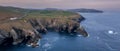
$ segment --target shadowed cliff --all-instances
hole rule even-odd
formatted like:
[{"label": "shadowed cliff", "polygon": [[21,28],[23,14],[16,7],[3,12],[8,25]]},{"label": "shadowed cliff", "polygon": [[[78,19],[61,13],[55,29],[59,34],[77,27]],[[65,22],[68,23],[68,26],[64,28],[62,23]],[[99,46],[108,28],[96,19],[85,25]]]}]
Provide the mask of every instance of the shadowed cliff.
[{"label": "shadowed cliff", "polygon": [[84,36],[84,37],[88,36],[87,32],[84,29],[80,24],[80,22],[84,20],[85,18],[80,15],[77,13],[67,11],[57,10],[40,10],[30,9],[26,9],[11,7],[5,7],[1,6],[0,9],[0,46],[13,45],[23,44],[26,45],[26,44],[31,46],[34,47],[38,46],[39,45],[38,42],[41,38],[41,34],[44,33],[46,33],[50,31],[54,31],[60,33],[65,33],[70,34],[74,33],[75,34],[80,34]]}]

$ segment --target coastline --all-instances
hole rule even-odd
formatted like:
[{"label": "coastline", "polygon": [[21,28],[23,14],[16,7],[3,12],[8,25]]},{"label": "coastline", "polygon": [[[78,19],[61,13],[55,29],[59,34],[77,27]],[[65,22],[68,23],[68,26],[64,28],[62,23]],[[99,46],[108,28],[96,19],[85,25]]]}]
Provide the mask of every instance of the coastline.
[{"label": "coastline", "polygon": [[[1,37],[0,37],[2,40],[0,42],[1,45],[7,45],[5,44],[9,45],[9,44],[13,45],[17,45],[22,43],[30,45],[33,47],[40,46],[37,44],[39,40],[40,39],[42,38],[41,34],[44,33],[46,33],[50,31],[50,30],[60,33],[67,33],[69,34],[74,33],[78,34],[76,33],[83,35],[85,37],[89,35],[87,33],[81,25],[80,27],[80,22],[86,19],[79,14],[67,11],[57,10],[58,11],[52,10],[53,11],[45,10],[27,10],[28,11],[30,12],[27,12],[26,13],[26,9],[11,8],[11,10],[9,10],[5,7],[4,7],[6,11],[5,13],[9,12],[7,11],[12,11],[9,13],[7,13],[13,16],[9,17],[11,16],[6,16],[6,13],[5,15],[6,17],[2,19],[0,19],[0,20],[2,23],[0,25],[0,33]],[[17,11],[17,12],[12,10],[16,9]],[[3,12],[0,12],[4,14],[4,10]],[[11,18],[12,18],[12,20],[8,20]],[[21,18],[22,19],[17,19],[17,18]],[[11,39],[10,43],[9,40],[9,39]],[[23,15],[24,15],[26,16],[23,17]],[[21,15],[19,14],[22,14],[22,17]],[[16,14],[13,14],[14,13]]]}]

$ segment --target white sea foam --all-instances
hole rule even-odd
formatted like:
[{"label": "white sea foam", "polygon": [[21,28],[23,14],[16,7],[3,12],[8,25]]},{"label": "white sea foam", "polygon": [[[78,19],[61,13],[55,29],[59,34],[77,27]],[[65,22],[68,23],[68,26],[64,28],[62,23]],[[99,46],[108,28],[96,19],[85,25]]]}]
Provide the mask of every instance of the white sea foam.
[{"label": "white sea foam", "polygon": [[[38,46],[35,47],[38,47],[40,46],[40,38],[37,43]],[[32,43],[30,44],[25,44],[29,47],[30,47],[34,44]]]},{"label": "white sea foam", "polygon": [[41,44],[40,43],[40,38],[37,43],[40,47]]},{"label": "white sea foam", "polygon": [[25,44],[29,47],[30,47],[34,44],[32,43],[30,44]]},{"label": "white sea foam", "polygon": [[50,49],[51,48],[51,44],[49,43],[47,43],[43,45],[43,49],[44,48]]},{"label": "white sea foam", "polygon": [[32,46],[27,44],[28,47],[30,47]]},{"label": "white sea foam", "polygon": [[89,33],[87,37],[90,37],[90,35]]},{"label": "white sea foam", "polygon": [[109,35],[110,34],[114,34],[114,31],[112,30],[108,30]]},{"label": "white sea foam", "polygon": [[111,34],[118,34],[118,32],[112,30],[108,30],[108,32],[106,33]]},{"label": "white sea foam", "polygon": [[52,45],[49,43],[47,43],[42,46],[42,48],[45,50],[43,51],[47,51],[52,48]]},{"label": "white sea foam", "polygon": [[83,35],[77,35],[79,37]]},{"label": "white sea foam", "polygon": [[43,46],[45,47],[49,47],[50,45],[51,44],[47,43]]}]

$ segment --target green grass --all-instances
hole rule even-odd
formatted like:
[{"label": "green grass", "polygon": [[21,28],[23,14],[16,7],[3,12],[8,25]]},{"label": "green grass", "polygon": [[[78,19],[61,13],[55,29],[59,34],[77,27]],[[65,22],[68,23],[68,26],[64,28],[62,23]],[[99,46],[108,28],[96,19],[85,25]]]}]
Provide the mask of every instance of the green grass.
[{"label": "green grass", "polygon": [[28,12],[26,17],[24,18],[36,17],[36,18],[45,17],[51,17],[49,18],[58,17],[68,17],[72,15],[74,15],[76,14],[71,12],[65,11],[53,10],[52,11],[48,10],[41,10],[37,11],[30,11]]},{"label": "green grass", "polygon": [[[71,19],[74,18],[78,17],[80,16],[76,13],[71,12],[67,11],[59,10],[39,10],[25,9],[20,8],[8,7],[1,7],[0,5],[0,29],[3,29],[7,31],[11,30],[12,25],[13,26],[27,29],[31,29],[33,27],[27,22],[25,21],[28,21],[30,19],[37,19],[44,20],[46,24],[49,20],[50,21],[56,19],[58,22],[58,24],[63,24],[64,23],[71,22]],[[15,17],[22,17],[24,18],[18,20],[14,20],[12,21],[8,19],[12,18]]]},{"label": "green grass", "polygon": [[[24,16],[23,20],[24,19],[31,18],[36,18],[47,17],[51,18],[60,17],[68,17],[74,15],[75,15],[77,14],[72,12],[60,10],[40,10],[30,9],[26,9],[13,7],[6,7],[0,6],[0,13],[5,13],[3,14],[7,13],[10,14],[14,14]],[[25,16],[23,15],[28,14]],[[1,15],[0,14],[0,16],[1,16]],[[9,16],[9,15],[8,14],[8,16]],[[3,17],[4,17],[4,16],[3,15]],[[15,17],[16,17],[17,16],[15,16]],[[14,16],[14,15],[13,15],[13,16]]]}]

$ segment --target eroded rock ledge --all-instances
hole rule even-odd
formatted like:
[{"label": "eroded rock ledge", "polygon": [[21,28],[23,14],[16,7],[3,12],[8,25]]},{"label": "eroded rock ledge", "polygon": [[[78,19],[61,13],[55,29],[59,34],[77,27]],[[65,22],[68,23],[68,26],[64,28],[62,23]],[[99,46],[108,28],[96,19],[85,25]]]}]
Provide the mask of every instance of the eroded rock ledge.
[{"label": "eroded rock ledge", "polygon": [[[6,15],[0,15],[1,19],[0,20],[0,46],[13,45],[24,44],[24,45],[28,44],[26,45],[32,45],[30,46],[34,47],[38,46],[38,42],[41,38],[41,34],[43,33],[47,33],[49,31],[54,31],[60,33],[67,33],[69,34],[74,33],[83,35],[84,37],[88,36],[87,32],[84,29],[80,24],[81,21],[85,19],[85,18],[80,15],[76,13],[70,13],[67,11],[60,11],[62,10],[54,11],[48,11],[48,9],[46,13],[46,10],[36,10],[38,11],[34,10],[29,10],[22,12],[16,14],[16,11],[14,11],[10,12],[11,10],[10,11],[9,10],[6,11],[9,11],[9,12],[7,14],[6,12],[4,13],[4,11],[0,13],[4,14],[6,14]],[[17,12],[22,11],[20,10],[25,10],[23,9],[14,8],[13,10],[16,9],[18,9]],[[10,16],[5,16],[8,14],[10,14]]]}]

